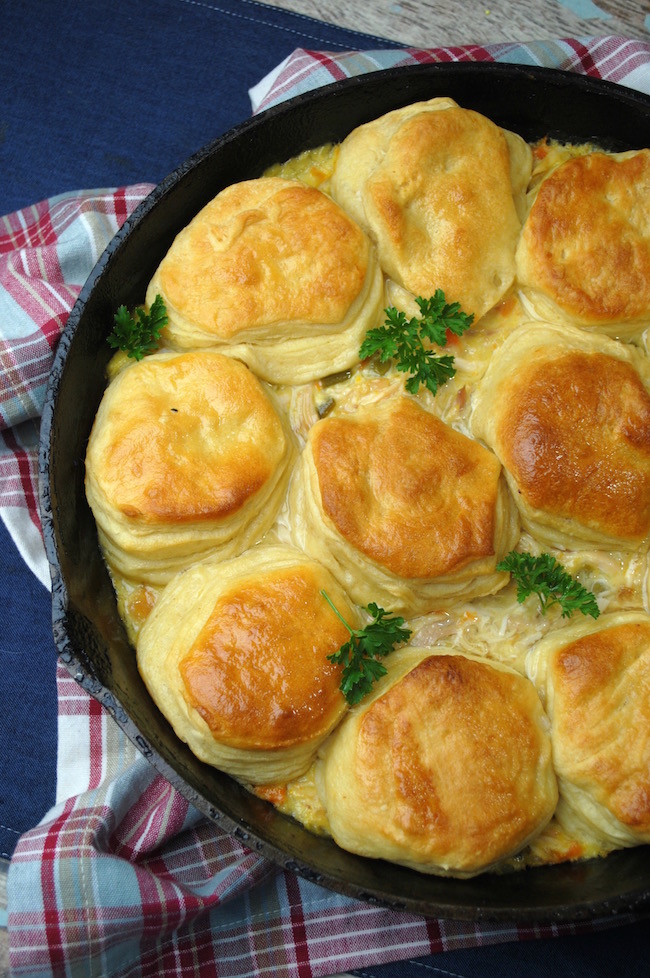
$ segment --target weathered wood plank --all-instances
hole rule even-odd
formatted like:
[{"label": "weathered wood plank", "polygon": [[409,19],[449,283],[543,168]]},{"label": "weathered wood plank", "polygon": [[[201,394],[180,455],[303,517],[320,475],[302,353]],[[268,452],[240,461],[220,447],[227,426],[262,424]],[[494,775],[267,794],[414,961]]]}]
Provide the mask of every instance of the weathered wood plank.
[{"label": "weathered wood plank", "polygon": [[362,0],[266,0],[267,3],[344,27],[396,40],[407,45],[426,47],[471,43],[485,44],[500,41],[522,41],[539,39],[617,34],[650,41],[650,0],[540,0],[465,2],[461,0],[405,0],[372,2]]}]

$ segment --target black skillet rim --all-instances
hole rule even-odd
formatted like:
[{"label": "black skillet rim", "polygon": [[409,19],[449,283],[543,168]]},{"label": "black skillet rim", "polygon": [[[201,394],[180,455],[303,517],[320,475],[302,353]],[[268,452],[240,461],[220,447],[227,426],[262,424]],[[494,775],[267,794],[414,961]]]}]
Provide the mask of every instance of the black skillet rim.
[{"label": "black skillet rim", "polygon": [[[39,502],[47,555],[51,565],[53,630],[58,655],[70,673],[89,694],[100,701],[147,759],[193,804],[220,827],[279,866],[340,893],[378,905],[425,916],[473,921],[566,922],[624,915],[644,910],[650,901],[650,847],[618,852],[604,860],[531,870],[507,878],[506,889],[512,887],[509,899],[494,899],[506,877],[481,877],[467,881],[433,878],[380,862],[352,857],[334,847],[326,852],[327,867],[305,855],[305,830],[295,824],[282,826],[280,847],[269,824],[283,817],[254,798],[245,817],[237,806],[216,802],[183,777],[177,757],[172,764],[141,730],[101,673],[107,666],[106,646],[122,648],[124,640],[115,621],[103,622],[99,636],[94,621],[79,609],[80,591],[106,590],[101,571],[90,568],[90,578],[79,581],[70,574],[74,559],[89,552],[83,548],[71,556],[61,540],[61,525],[68,519],[61,479],[68,475],[78,488],[83,459],[79,453],[60,467],[57,457],[61,404],[58,393],[65,387],[68,361],[81,353],[82,366],[97,357],[86,324],[95,296],[103,288],[103,312],[123,301],[141,302],[140,283],[127,275],[117,286],[109,280],[122,254],[164,207],[169,208],[187,187],[198,211],[196,181],[204,166],[235,146],[259,152],[258,135],[278,128],[297,134],[288,155],[325,140],[309,143],[309,129],[326,104],[334,131],[339,99],[354,103],[355,118],[344,126],[345,131],[378,113],[366,109],[379,85],[390,108],[432,95],[449,94],[456,98],[468,88],[482,92],[479,109],[501,124],[497,110],[491,113],[482,106],[503,102],[507,90],[519,95],[525,90],[521,111],[529,118],[534,110],[540,109],[540,135],[568,136],[567,125],[582,123],[576,106],[585,98],[607,104],[609,114],[614,113],[616,137],[610,145],[607,131],[588,133],[580,128],[580,138],[594,138],[608,149],[635,148],[650,144],[650,98],[633,90],[582,75],[552,69],[517,65],[449,62],[390,69],[347,79],[296,97],[245,122],[203,147],[162,181],[138,207],[107,246],[80,293],[59,342],[50,377],[41,424]],[[562,122],[554,132],[551,98],[560,100]],[[611,886],[614,867],[622,867],[623,890]],[[535,878],[534,894],[522,892],[521,881]],[[228,787],[240,802],[242,789],[224,775]],[[622,116],[631,117],[622,135],[618,127]],[[274,159],[258,158],[259,172]],[[75,433],[82,446],[89,430]],[[565,881],[556,896],[558,872]],[[213,187],[204,194],[206,202],[216,192]]]}]

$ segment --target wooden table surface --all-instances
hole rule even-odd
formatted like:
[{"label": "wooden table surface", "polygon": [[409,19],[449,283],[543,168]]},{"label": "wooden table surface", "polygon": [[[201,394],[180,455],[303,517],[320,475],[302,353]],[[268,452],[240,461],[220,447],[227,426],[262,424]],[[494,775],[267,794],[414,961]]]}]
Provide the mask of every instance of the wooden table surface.
[{"label": "wooden table surface", "polygon": [[524,41],[551,38],[592,36],[607,34],[617,34],[650,41],[650,0],[507,0],[472,2],[465,0],[404,0],[400,2],[363,0],[266,0],[267,3],[347,28],[392,39],[411,46],[428,47],[470,43],[484,44],[501,41]]}]

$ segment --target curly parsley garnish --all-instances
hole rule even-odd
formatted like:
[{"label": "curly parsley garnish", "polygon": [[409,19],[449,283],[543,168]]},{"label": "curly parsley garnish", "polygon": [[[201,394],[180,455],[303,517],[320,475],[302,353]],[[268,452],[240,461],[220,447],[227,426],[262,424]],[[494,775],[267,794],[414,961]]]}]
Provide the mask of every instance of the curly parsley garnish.
[{"label": "curly parsley garnish", "polygon": [[133,317],[125,305],[121,305],[114,316],[114,328],[108,339],[108,343],[112,348],[121,350],[127,353],[129,357],[139,360],[153,352],[158,348],[161,332],[168,322],[167,312],[162,297],[157,294],[148,313],[144,307],[136,307]]},{"label": "curly parsley garnish", "polygon": [[378,353],[381,363],[394,358],[397,370],[411,375],[405,386],[409,393],[416,394],[422,383],[434,396],[440,386],[455,375],[454,356],[441,355],[424,345],[424,339],[439,347],[446,345],[449,332],[460,337],[474,322],[474,316],[463,312],[458,302],[447,304],[443,290],[438,289],[433,296],[427,299],[418,296],[415,300],[422,315],[408,319],[405,313],[393,307],[385,308],[386,320],[384,325],[368,331],[358,353],[362,361]]},{"label": "curly parsley garnish", "polygon": [[352,705],[356,704],[371,690],[373,683],[387,673],[386,669],[379,659],[389,654],[395,646],[407,642],[412,632],[404,626],[404,618],[388,614],[374,603],[368,605],[367,610],[374,620],[361,629],[354,629],[346,622],[325,591],[320,592],[351,635],[350,640],[342,645],[338,651],[326,657],[332,662],[343,665],[340,688],[348,703]]},{"label": "curly parsley garnish", "polygon": [[591,615],[594,619],[599,616],[600,611],[594,594],[572,577],[552,555],[545,553],[535,556],[527,552],[518,552],[512,551],[498,564],[496,570],[510,572],[517,585],[517,601],[522,604],[530,594],[536,593],[539,598],[542,614],[552,605],[559,604],[562,610],[562,617],[568,618],[575,612],[580,612],[584,615]]}]

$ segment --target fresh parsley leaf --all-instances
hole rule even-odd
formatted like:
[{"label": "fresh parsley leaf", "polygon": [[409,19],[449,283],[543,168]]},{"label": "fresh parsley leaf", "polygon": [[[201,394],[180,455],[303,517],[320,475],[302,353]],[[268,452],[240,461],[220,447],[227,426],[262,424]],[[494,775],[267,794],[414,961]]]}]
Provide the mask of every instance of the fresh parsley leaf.
[{"label": "fresh parsley leaf", "polygon": [[114,328],[108,338],[108,343],[112,348],[121,350],[127,353],[129,357],[140,360],[145,356],[153,352],[158,348],[161,332],[168,322],[167,312],[162,297],[157,294],[148,313],[144,307],[136,307],[133,317],[125,305],[121,305],[114,316]]},{"label": "fresh parsley leaf", "polygon": [[362,360],[378,354],[381,363],[394,358],[398,370],[411,375],[405,386],[409,393],[416,394],[422,383],[434,396],[440,386],[455,375],[454,356],[440,355],[423,343],[424,339],[438,346],[446,346],[449,331],[459,337],[473,324],[474,316],[463,312],[458,302],[447,303],[443,291],[439,289],[428,299],[417,297],[416,301],[422,315],[407,319],[406,314],[392,306],[385,309],[386,319],[384,325],[368,331],[358,354]]},{"label": "fresh parsley leaf", "polygon": [[575,612],[579,611],[584,615],[591,615],[594,619],[599,616],[600,611],[594,594],[572,577],[553,556],[546,553],[535,556],[527,552],[511,551],[504,559],[497,564],[497,570],[510,572],[517,585],[517,601],[522,604],[530,594],[536,593],[539,597],[542,614],[553,604],[559,604],[562,610],[562,617],[568,618]]},{"label": "fresh parsley leaf", "polygon": [[404,626],[404,619],[387,613],[375,603],[371,603],[366,607],[373,620],[362,629],[354,629],[345,621],[325,591],[320,592],[350,633],[350,640],[342,645],[338,651],[328,656],[329,661],[343,665],[340,688],[348,703],[352,705],[356,704],[371,690],[373,683],[386,674],[386,667],[378,660],[389,654],[395,646],[407,642],[412,632]]}]

